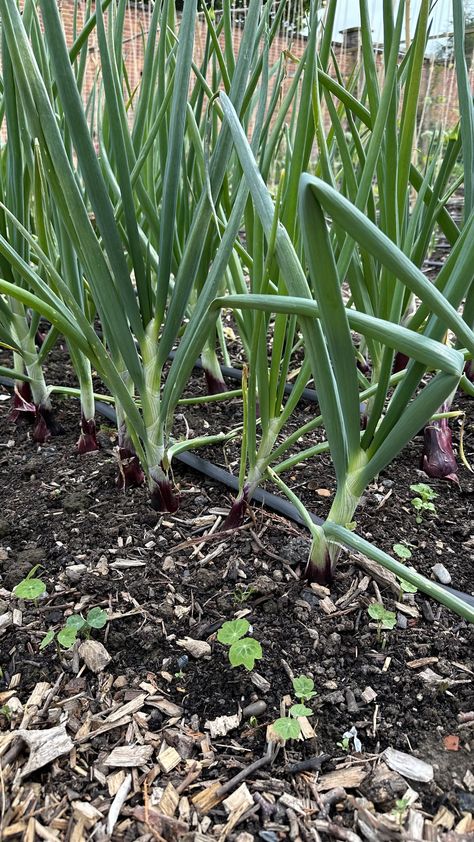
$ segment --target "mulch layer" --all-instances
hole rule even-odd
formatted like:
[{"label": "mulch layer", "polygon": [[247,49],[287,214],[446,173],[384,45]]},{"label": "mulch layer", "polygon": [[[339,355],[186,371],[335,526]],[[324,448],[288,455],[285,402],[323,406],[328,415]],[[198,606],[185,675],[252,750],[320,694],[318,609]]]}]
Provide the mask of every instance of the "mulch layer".
[{"label": "mulch layer", "polygon": [[[331,589],[304,583],[303,573],[309,547],[307,532],[258,506],[251,508],[241,529],[221,533],[231,496],[224,488],[176,467],[182,505],[176,515],[158,515],[149,505],[146,489],[117,492],[114,432],[104,425],[99,453],[79,458],[74,449],[78,423],[76,403],[54,401],[64,432],[40,448],[31,441],[28,427],[8,421],[10,394],[0,389],[0,786],[2,839],[49,840],[235,840],[239,842],[291,840],[370,840],[474,840],[474,628],[420,594],[402,594],[397,579],[360,556],[344,554]],[[459,467],[460,485],[430,480],[437,493],[436,512],[417,523],[409,484],[427,479],[418,468],[422,439],[417,437],[368,490],[356,515],[358,532],[391,553],[394,542],[409,545],[415,568],[434,579],[433,566],[442,564],[458,589],[473,593],[474,481],[467,468]],[[286,480],[316,514],[326,514],[335,485],[328,456],[287,473]],[[264,652],[253,671],[232,667],[216,633],[224,621],[245,617]],[[291,679],[302,674],[313,678],[316,694],[308,703],[314,714],[300,720],[302,738],[281,743],[270,725],[295,702]],[[93,606],[107,610],[108,624],[68,650],[39,644],[50,629],[58,633],[71,613],[86,615]],[[238,402],[185,408],[176,425],[191,435],[230,428],[238,422]],[[11,591],[37,564],[47,593],[36,602],[18,600]],[[396,628],[380,634],[366,610],[375,599],[397,614]],[[474,461],[473,404],[461,399],[454,404],[465,409],[464,451]],[[205,452],[215,462],[235,470],[237,443]],[[302,404],[292,423],[299,426],[313,416],[314,406]],[[201,378],[194,379],[190,393],[201,390]],[[458,444],[460,423],[453,422]]]}]

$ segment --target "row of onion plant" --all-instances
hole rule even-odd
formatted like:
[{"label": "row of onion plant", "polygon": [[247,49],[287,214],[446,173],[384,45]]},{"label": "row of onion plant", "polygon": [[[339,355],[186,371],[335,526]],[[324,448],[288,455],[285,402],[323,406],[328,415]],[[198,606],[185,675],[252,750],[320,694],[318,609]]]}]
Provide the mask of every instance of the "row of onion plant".
[{"label": "row of onion plant", "polygon": [[[124,86],[122,40],[126,0],[110,7],[107,22],[100,2],[71,50],[67,48],[57,7],[46,0],[40,3],[44,36],[39,26],[34,3],[28,0],[22,17],[14,0],[2,0],[3,46],[11,72],[9,91],[15,105],[17,124],[27,129],[24,137],[34,141],[33,167],[36,187],[23,214],[10,200],[2,203],[4,226],[0,236],[0,254],[7,270],[1,282],[3,339],[25,360],[25,349],[19,349],[12,328],[12,311],[20,307],[32,341],[40,314],[52,324],[51,336],[64,335],[81,385],[84,433],[93,432],[93,397],[89,375],[92,365],[116,401],[123,483],[139,482],[144,470],[156,508],[174,510],[177,505],[169,475],[171,457],[180,449],[198,446],[202,440],[175,444],[171,438],[173,414],[193,362],[172,372],[173,400],[161,401],[161,386],[168,357],[186,322],[199,328],[199,353],[216,333],[216,322],[205,333],[199,326],[199,305],[218,277],[220,292],[224,291],[226,275],[238,276],[235,244],[249,189],[230,175],[232,145],[229,128],[203,116],[204,99],[211,103],[215,93],[209,82],[209,55],[218,69],[215,84],[223,84],[242,121],[252,131],[255,152],[264,132],[274,145],[279,141],[270,121],[282,125],[293,94],[279,104],[278,92],[283,66],[269,67],[269,47],[280,23],[277,17],[269,25],[268,8],[258,0],[250,2],[238,56],[233,56],[228,3],[220,26],[209,20],[207,53],[200,68],[192,60],[197,2],[186,3],[177,35],[174,4],[168,0],[154,6],[145,48],[144,72],[131,129],[122,92]],[[86,105],[82,102],[83,58],[89,34],[95,26],[101,62],[101,84],[94,88]],[[219,40],[221,24],[226,32],[224,51]],[[94,330],[95,315],[100,319],[101,336]],[[36,314],[29,324],[26,309]],[[210,374],[220,377],[214,364]]]}]

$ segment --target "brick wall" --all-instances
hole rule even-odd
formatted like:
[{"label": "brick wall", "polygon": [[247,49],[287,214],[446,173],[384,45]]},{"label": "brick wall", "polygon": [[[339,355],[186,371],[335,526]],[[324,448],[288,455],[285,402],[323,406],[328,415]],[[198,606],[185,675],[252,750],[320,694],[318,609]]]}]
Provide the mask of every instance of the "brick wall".
[{"label": "brick wall", "polygon": [[[458,110],[455,73],[453,67],[445,64],[426,61],[423,74],[422,95],[420,99],[419,120],[419,136],[425,131],[440,126],[451,130],[458,120]],[[123,51],[129,79],[132,90],[139,84],[143,62],[143,47],[149,21],[149,11],[138,6],[131,6],[126,13]],[[84,98],[88,96],[100,70],[100,60],[95,31],[89,38],[87,68],[84,89]],[[357,49],[344,49],[339,45],[335,45],[336,58],[343,76],[347,79],[358,58]],[[69,44],[73,42],[74,22],[74,0],[58,0],[67,38]],[[197,24],[195,53],[198,64],[203,54],[205,39],[205,27],[202,22]],[[287,39],[279,36],[272,45],[270,57],[272,62],[276,61],[288,47]],[[288,57],[286,67],[286,78],[283,85],[283,94],[290,84],[296,66]],[[292,54],[296,57],[300,57],[306,44],[302,39],[291,43]],[[238,52],[242,31],[237,25],[234,30],[234,50]],[[83,23],[84,3],[79,4],[77,25],[79,30]],[[377,54],[376,59],[380,72],[382,72],[382,56]]]}]

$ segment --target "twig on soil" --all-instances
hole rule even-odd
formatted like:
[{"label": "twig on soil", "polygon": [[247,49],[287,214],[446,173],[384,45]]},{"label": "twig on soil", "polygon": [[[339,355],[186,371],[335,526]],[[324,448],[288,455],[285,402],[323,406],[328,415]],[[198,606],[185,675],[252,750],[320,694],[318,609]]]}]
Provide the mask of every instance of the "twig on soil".
[{"label": "twig on soil", "polygon": [[265,755],[252,763],[224,784],[217,790],[216,795],[219,798],[226,794],[256,771],[266,765],[272,763],[276,756],[279,747],[270,741],[267,746],[267,750]]},{"label": "twig on soil", "polygon": [[176,553],[184,549],[209,542],[218,540],[222,541],[222,539],[231,535],[235,537],[235,533],[250,528],[250,524],[244,524],[235,528],[224,530],[214,533],[209,533],[206,535],[196,538],[187,540],[173,547],[169,551],[170,554]]}]

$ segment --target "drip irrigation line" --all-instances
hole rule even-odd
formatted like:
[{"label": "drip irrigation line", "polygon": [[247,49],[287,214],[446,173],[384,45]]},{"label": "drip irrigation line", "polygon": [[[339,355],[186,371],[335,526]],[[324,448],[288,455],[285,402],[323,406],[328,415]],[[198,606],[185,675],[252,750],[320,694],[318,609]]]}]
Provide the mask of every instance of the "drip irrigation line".
[{"label": "drip irrigation line", "polygon": [[[231,367],[220,365],[220,369],[223,376],[238,382],[242,382],[242,370]],[[302,392],[300,400],[306,400],[314,403],[318,403],[317,390],[306,388]],[[292,383],[286,383],[284,389],[284,395],[290,395],[294,387]],[[204,368],[202,362],[199,358],[194,365],[194,369],[203,370]],[[176,355],[176,351],[171,351],[168,357],[172,361]]]},{"label": "drip irrigation line", "polygon": [[[239,486],[238,478],[226,470],[191,452],[184,452],[173,457],[177,461],[212,480],[224,485],[234,491],[239,491]],[[251,500],[261,503],[266,507],[287,518],[292,520],[300,525],[304,525],[304,521],[293,504],[289,501],[263,489],[257,487]],[[96,411],[104,416],[107,420],[116,423],[116,416],[115,411],[111,406],[98,401],[96,405]],[[310,513],[311,518],[316,525],[323,525],[323,520],[315,514]]]},{"label": "drip irrigation line", "polygon": [[[191,452],[184,452],[174,457],[177,461],[189,468],[219,483],[232,490],[237,491],[239,487],[238,478],[227,471],[202,458]],[[303,519],[294,505],[289,501],[261,488],[257,488],[253,495],[252,500],[260,503],[267,508],[299,525],[305,526]],[[116,424],[116,413],[112,406],[97,400],[95,410],[107,420]],[[460,591],[446,585],[440,584],[446,591],[474,607],[474,596]],[[15,381],[0,375],[0,384],[11,389]],[[317,525],[323,525],[324,521],[316,515],[309,512],[312,521]]]}]

